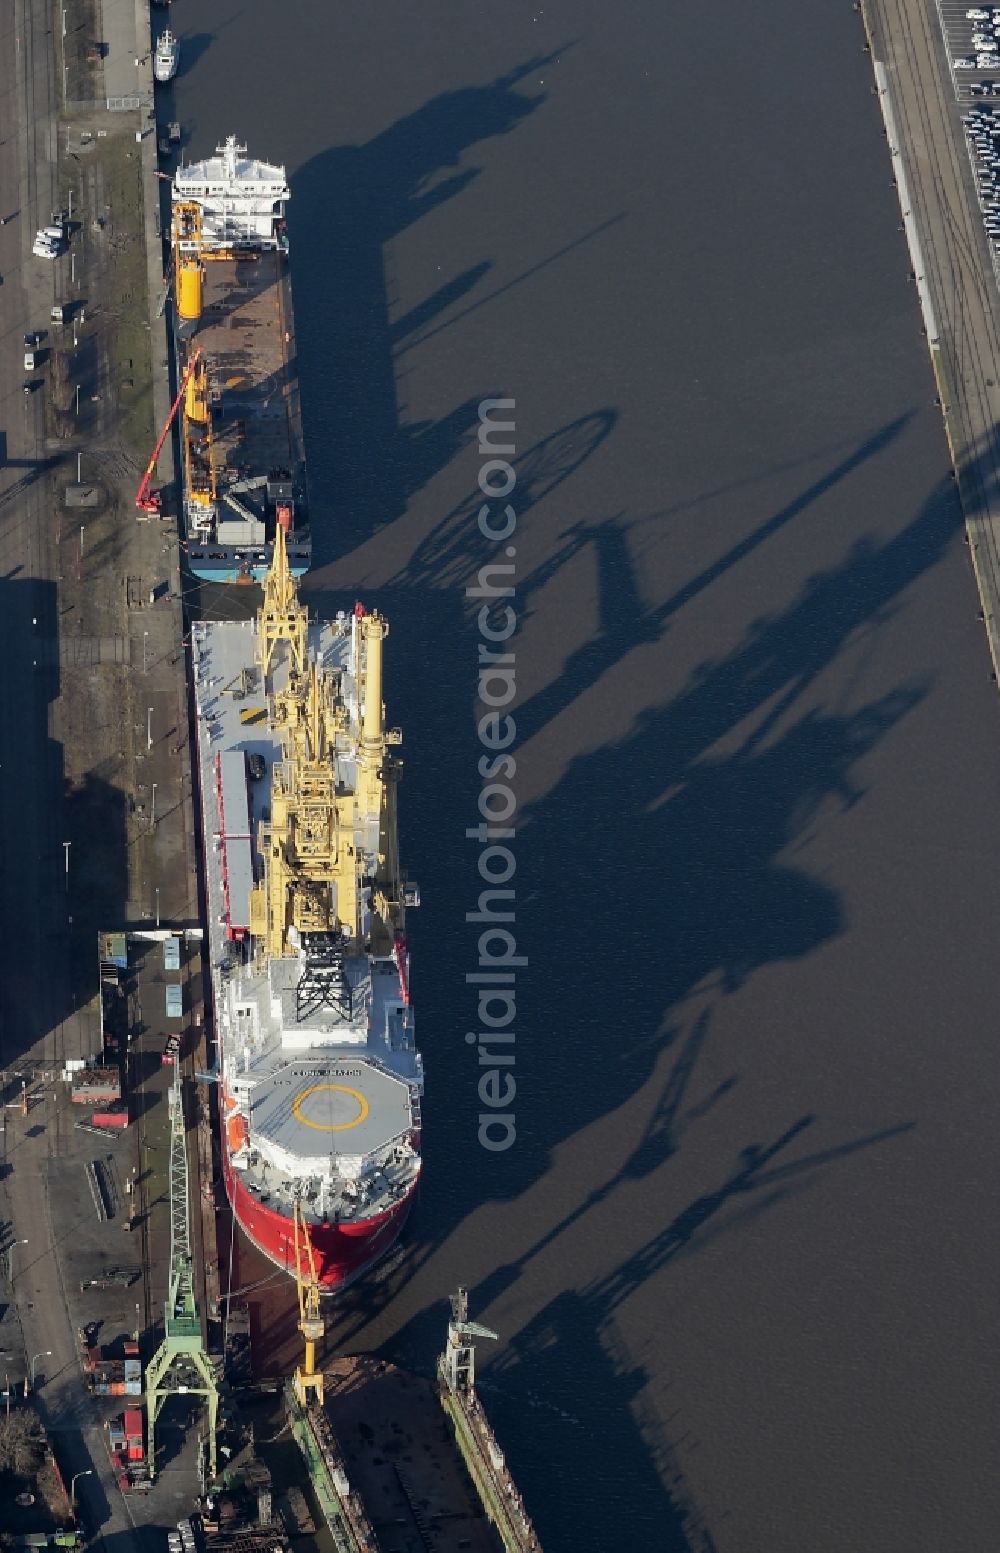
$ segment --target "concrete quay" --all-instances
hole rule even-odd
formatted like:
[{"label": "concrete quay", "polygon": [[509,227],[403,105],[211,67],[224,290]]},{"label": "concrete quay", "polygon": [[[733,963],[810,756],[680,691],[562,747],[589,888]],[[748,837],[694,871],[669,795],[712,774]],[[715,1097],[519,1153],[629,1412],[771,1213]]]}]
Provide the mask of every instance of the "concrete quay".
[{"label": "concrete quay", "polygon": [[976,193],[938,15],[933,0],[864,0],[862,12],[901,202],[901,208],[950,451],[958,485],[995,678],[1000,680],[1000,447],[996,436],[1000,413],[1000,297]]}]

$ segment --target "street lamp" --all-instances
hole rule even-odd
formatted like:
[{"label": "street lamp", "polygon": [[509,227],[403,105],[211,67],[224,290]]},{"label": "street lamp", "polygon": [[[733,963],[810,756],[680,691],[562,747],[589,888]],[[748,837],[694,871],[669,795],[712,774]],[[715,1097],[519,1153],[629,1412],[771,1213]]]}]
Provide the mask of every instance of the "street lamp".
[{"label": "street lamp", "polygon": [[31,1363],[30,1367],[31,1379],[31,1385],[34,1385],[34,1368],[40,1359],[50,1359],[54,1352],[49,1348],[43,1348],[42,1353],[38,1354],[31,1354]]},{"label": "street lamp", "polygon": [[76,1502],[75,1491],[75,1484],[80,1477],[93,1475],[93,1469],[86,1469],[73,1475],[71,1479],[71,1485],[70,1496],[71,1507],[75,1507]]},{"label": "street lamp", "polygon": [[147,751],[151,750],[152,746],[152,742],[151,721],[154,708],[150,707],[147,710]]},{"label": "street lamp", "polygon": [[[26,1238],[13,1241],[8,1247],[6,1252],[7,1260],[7,1264],[8,1282],[13,1286],[13,1253],[16,1246],[29,1244]],[[24,1082],[22,1079],[22,1091],[24,1088]]]},{"label": "street lamp", "polygon": [[[35,1380],[35,1367],[38,1359],[42,1357],[52,1357],[52,1351],[46,1350],[35,1354],[31,1358],[29,1367],[30,1381],[30,1387],[34,1388]],[[29,1387],[29,1381],[26,1377],[26,1394]]]},{"label": "street lamp", "polygon": [[149,632],[146,629],[143,633],[143,673],[147,672],[147,648]]},{"label": "street lamp", "polygon": [[151,825],[155,828],[156,818],[156,790],[157,784],[152,782],[151,809]]}]

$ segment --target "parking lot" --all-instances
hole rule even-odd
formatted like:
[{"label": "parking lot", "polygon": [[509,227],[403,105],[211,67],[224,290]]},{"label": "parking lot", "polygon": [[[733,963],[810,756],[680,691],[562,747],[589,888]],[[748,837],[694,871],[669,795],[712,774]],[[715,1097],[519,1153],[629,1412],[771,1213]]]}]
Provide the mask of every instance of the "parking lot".
[{"label": "parking lot", "polygon": [[966,0],[935,0],[956,98],[961,108],[966,146],[995,274],[1000,282],[1000,5],[969,5]]},{"label": "parking lot", "polygon": [[1000,102],[1000,6],[986,5],[970,5],[970,0],[936,0],[936,5],[957,100],[963,104],[989,99],[995,95]]}]

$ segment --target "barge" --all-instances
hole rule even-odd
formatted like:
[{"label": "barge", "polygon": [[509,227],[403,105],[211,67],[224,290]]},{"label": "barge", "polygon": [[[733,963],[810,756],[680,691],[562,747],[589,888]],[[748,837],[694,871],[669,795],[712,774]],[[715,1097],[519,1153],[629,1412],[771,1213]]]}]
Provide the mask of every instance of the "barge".
[{"label": "barge", "polygon": [[207,582],[262,583],[272,562],[276,529],[283,529],[288,564],[294,577],[304,575],[311,562],[307,483],[298,386],[285,206],[290,194],[284,167],[249,158],[245,147],[230,136],[211,158],[178,167],[172,181],[172,249],[178,377],[186,382],[181,410],[181,446],[183,466],[183,544],[191,573]]}]

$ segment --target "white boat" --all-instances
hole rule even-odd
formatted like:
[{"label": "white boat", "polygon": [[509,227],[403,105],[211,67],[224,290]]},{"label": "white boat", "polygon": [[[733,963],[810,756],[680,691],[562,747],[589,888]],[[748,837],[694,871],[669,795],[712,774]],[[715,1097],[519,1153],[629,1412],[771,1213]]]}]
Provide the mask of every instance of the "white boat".
[{"label": "white boat", "polygon": [[174,77],[178,69],[180,49],[179,39],[167,28],[157,40],[153,64],[155,81],[165,84]]}]

